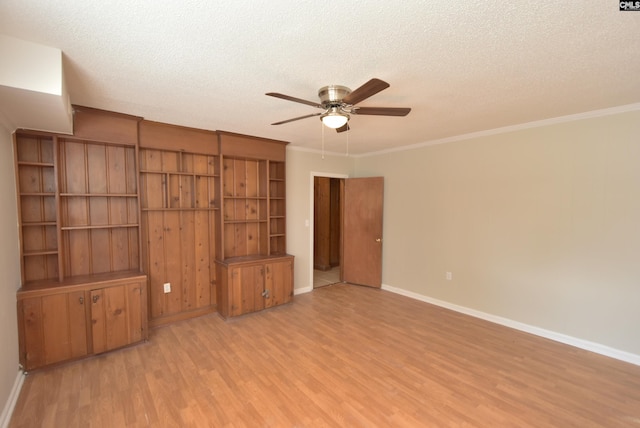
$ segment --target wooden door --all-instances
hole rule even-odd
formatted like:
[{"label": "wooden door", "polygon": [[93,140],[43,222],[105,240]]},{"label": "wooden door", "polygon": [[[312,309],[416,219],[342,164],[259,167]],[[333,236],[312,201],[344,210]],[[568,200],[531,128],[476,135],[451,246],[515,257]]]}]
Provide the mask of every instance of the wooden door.
[{"label": "wooden door", "polygon": [[340,261],[340,184],[341,180],[337,178],[321,177],[314,177],[314,269],[319,270],[326,271],[339,265]]},{"label": "wooden door", "polygon": [[80,291],[24,299],[19,301],[19,318],[21,339],[21,362],[26,370],[84,356],[88,353],[84,297],[84,292]]},{"label": "wooden door", "polygon": [[132,283],[123,285],[92,290],[90,294],[91,298],[91,310],[93,345],[93,352],[97,354],[121,347],[142,340],[143,336],[143,322],[140,308],[142,304],[140,283]]},{"label": "wooden door", "polygon": [[340,187],[341,180],[337,178],[330,178],[330,192],[331,206],[329,215],[330,219],[330,231],[331,229],[330,238],[330,264],[332,268],[338,266],[339,267],[341,250],[340,246],[341,236],[341,225],[340,216],[341,210]]},{"label": "wooden door", "polygon": [[384,181],[383,177],[344,179],[342,187],[343,214],[342,247],[343,247],[341,269],[343,282],[380,288],[382,280],[382,233],[383,193]]},{"label": "wooden door", "polygon": [[314,269],[325,271],[331,269],[330,260],[331,228],[330,206],[331,202],[330,193],[330,178],[326,177],[314,177],[314,250],[313,254],[314,260]]},{"label": "wooden door", "polygon": [[264,267],[261,265],[251,265],[234,267],[230,269],[231,272],[229,281],[230,289],[230,316],[235,316],[257,311],[264,309],[264,297],[261,295],[264,290]]},{"label": "wooden door", "polygon": [[282,261],[266,263],[264,268],[265,282],[264,289],[266,293],[264,301],[264,307],[268,308],[290,302],[293,294],[293,258],[288,258]]}]

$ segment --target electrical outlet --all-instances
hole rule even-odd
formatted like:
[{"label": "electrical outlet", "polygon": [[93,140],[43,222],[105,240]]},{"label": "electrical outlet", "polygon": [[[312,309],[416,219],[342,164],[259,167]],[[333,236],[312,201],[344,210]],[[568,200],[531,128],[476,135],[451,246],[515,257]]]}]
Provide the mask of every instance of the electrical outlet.
[{"label": "electrical outlet", "polygon": [[170,293],[171,291],[171,284],[169,283],[164,283],[164,293]]},{"label": "electrical outlet", "polygon": [[448,281],[452,280],[452,272],[446,272],[446,280],[450,280]]}]

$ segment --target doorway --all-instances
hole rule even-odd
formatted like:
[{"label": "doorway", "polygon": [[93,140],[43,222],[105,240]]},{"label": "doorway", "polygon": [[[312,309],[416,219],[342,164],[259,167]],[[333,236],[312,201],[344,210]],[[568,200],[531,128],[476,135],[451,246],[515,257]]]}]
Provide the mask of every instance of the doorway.
[{"label": "doorway", "polygon": [[[311,213],[313,217],[310,227],[310,279],[311,289],[315,288],[315,282],[318,286],[329,285],[336,282],[344,282],[377,288],[381,288],[382,272],[382,226],[384,177],[349,178],[345,176],[326,175],[312,172],[310,186]],[[329,250],[324,260],[316,260],[316,249],[323,239]],[[331,197],[331,180],[316,180],[317,177],[335,178],[334,186],[340,190]],[[325,192],[316,192],[316,183],[325,183]],[[323,278],[327,271],[334,270],[334,276]],[[320,235],[321,227],[325,228],[327,236]],[[316,203],[317,193],[324,194],[324,202],[319,196]],[[329,205],[328,210],[320,211],[322,205]],[[336,247],[332,254],[332,241]]]},{"label": "doorway", "polygon": [[312,172],[310,186],[312,219],[310,223],[311,255],[311,284],[314,289],[341,282],[340,249],[341,230],[340,207],[340,182],[348,175]]},{"label": "doorway", "polygon": [[341,195],[340,188],[342,179],[331,177],[319,177],[314,177],[314,243],[313,260],[314,276],[313,289],[318,288],[340,282],[341,276],[340,271],[341,249]]}]

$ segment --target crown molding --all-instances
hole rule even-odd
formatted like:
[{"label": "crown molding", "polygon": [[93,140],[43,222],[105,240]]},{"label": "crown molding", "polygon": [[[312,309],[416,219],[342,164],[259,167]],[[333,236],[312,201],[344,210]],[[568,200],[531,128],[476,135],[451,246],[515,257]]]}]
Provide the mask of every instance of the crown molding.
[{"label": "crown molding", "polygon": [[431,140],[420,143],[368,153],[351,156],[357,158],[372,156],[376,156],[385,154],[410,150],[436,145],[460,141],[487,136],[502,134],[517,131],[535,128],[576,121],[613,115],[636,111],[640,110],[640,102],[632,104],[574,114],[524,123],[486,130],[439,139]]}]

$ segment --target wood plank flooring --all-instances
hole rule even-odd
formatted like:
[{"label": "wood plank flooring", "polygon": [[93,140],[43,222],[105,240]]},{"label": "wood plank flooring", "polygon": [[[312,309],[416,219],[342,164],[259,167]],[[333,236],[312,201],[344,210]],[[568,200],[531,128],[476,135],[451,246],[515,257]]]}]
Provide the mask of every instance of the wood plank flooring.
[{"label": "wood plank flooring", "polygon": [[640,367],[499,326],[381,290],[338,284],[295,297],[295,303],[224,322],[216,313],[152,330],[147,343],[27,376],[9,427],[376,427],[640,427]]}]

